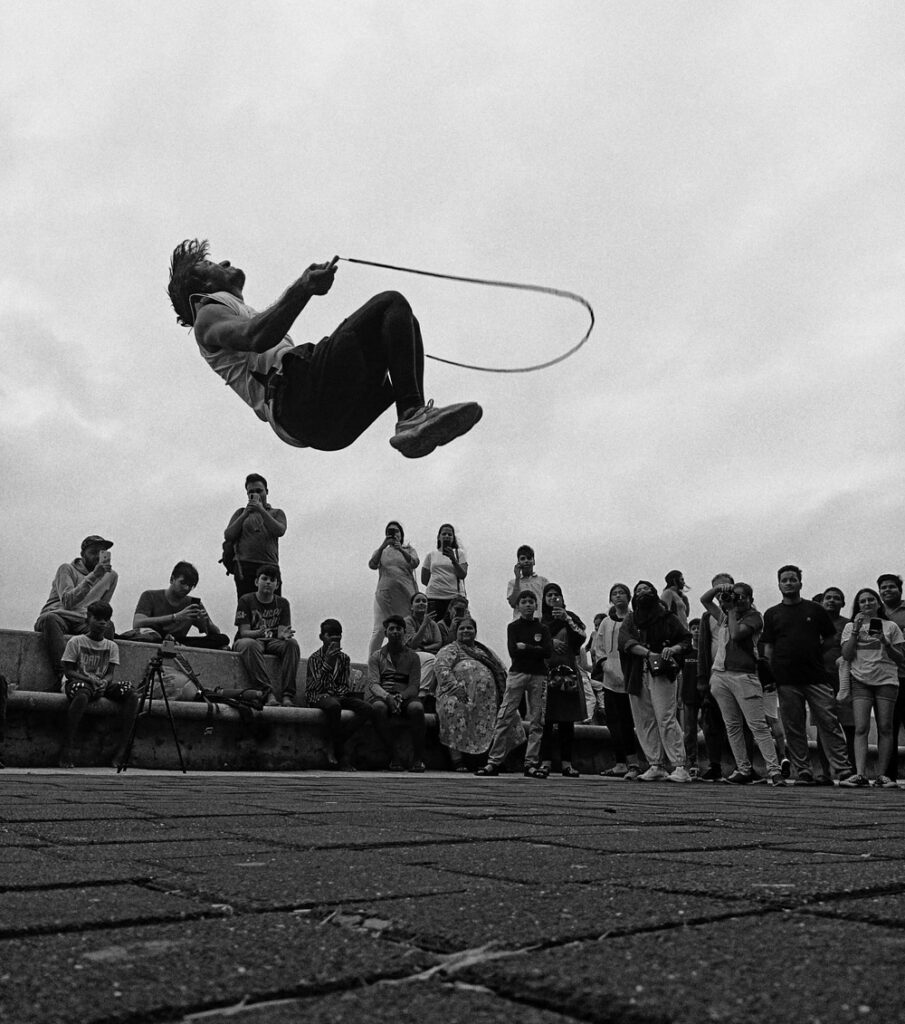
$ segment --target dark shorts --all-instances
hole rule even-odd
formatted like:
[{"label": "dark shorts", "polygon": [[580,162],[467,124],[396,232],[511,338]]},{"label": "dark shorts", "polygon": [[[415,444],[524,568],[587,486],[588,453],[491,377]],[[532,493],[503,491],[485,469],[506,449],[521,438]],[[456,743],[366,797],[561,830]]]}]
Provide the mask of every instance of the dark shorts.
[{"label": "dark shorts", "polygon": [[382,326],[382,309],[386,302],[386,292],[374,297],[339,325],[335,331],[316,345],[300,345],[282,357],[283,384],[274,404],[275,419],[292,437],[312,448],[326,451],[339,450],[350,445],[394,403],[394,393],[388,377],[384,346],[377,334]]},{"label": "dark shorts", "polygon": [[87,692],[89,703],[93,703],[103,697],[115,702],[123,702],[133,691],[133,684],[128,681],[119,681],[111,682],[105,685],[93,684],[79,680],[73,681],[67,679],[64,689],[66,697],[71,700],[81,693]]}]

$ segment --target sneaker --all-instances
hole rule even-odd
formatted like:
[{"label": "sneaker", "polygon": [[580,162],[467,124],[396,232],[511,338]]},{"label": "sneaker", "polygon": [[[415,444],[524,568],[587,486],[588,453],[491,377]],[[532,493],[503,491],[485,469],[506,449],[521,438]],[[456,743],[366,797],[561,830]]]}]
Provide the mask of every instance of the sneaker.
[{"label": "sneaker", "polygon": [[425,765],[423,761],[417,760],[419,761],[414,761],[408,770],[411,773],[416,773],[420,774],[425,772]]},{"label": "sneaker", "polygon": [[466,433],[482,418],[483,410],[479,404],[471,402],[436,408],[431,399],[427,404],[413,411],[403,420],[397,422],[395,433],[389,444],[407,458],[419,458],[430,454],[436,447],[441,446]]},{"label": "sneaker", "polygon": [[711,765],[706,771],[699,775],[699,780],[706,782],[717,782],[722,781],[723,777],[721,768],[716,765]]},{"label": "sneaker", "polygon": [[500,771],[498,767],[490,763],[489,763],[473,772],[475,775],[481,777],[495,777],[500,775]]},{"label": "sneaker", "polygon": [[806,786],[811,786],[815,785],[814,777],[811,771],[806,769],[799,772],[795,781],[795,785]]},{"label": "sneaker", "polygon": [[736,769],[725,779],[727,783],[735,785],[746,785],[756,781],[753,772],[743,772]]},{"label": "sneaker", "polygon": [[284,697],[281,702],[283,707],[290,708],[294,708],[295,706],[294,700],[290,697]]},{"label": "sneaker", "polygon": [[875,787],[888,788],[898,788],[897,783],[889,777],[885,775],[880,775],[875,780],[873,784]]},{"label": "sneaker", "polygon": [[394,759],[390,763],[388,767],[388,771],[393,772],[400,772],[404,771],[404,766],[398,760]]},{"label": "sneaker", "polygon": [[647,782],[664,780],[668,777],[669,773],[659,765],[651,765],[645,772],[637,776],[637,781],[643,781]]},{"label": "sneaker", "polygon": [[785,787],[787,783],[781,772],[771,774],[768,781],[770,786],[779,787]]},{"label": "sneaker", "polygon": [[787,758],[783,758],[780,764],[780,770],[781,774],[784,779],[789,779],[791,775],[791,761]]},{"label": "sneaker", "polygon": [[685,767],[680,765],[675,767],[671,774],[667,774],[665,781],[677,783],[690,783],[694,781],[690,773]]},{"label": "sneaker", "polygon": [[839,780],[838,786],[849,788],[857,788],[866,787],[870,785],[869,781],[862,775],[856,773]]},{"label": "sneaker", "polygon": [[641,773],[639,766],[635,765],[629,765],[626,772],[622,777],[624,781],[634,781],[638,779]]},{"label": "sneaker", "polygon": [[610,778],[617,778],[622,779],[628,774],[628,766],[624,763],[617,763],[611,768],[604,770],[599,773],[602,776]]},{"label": "sneaker", "polygon": [[689,774],[693,780],[697,780],[699,776],[699,769],[697,766],[693,766],[687,768]]},{"label": "sneaker", "polygon": [[815,785],[825,787],[829,786],[833,786],[833,782],[831,778],[827,776],[819,776],[815,781]]},{"label": "sneaker", "polygon": [[267,698],[265,706],[268,707],[274,707],[279,706],[279,702],[276,697],[271,693]]}]

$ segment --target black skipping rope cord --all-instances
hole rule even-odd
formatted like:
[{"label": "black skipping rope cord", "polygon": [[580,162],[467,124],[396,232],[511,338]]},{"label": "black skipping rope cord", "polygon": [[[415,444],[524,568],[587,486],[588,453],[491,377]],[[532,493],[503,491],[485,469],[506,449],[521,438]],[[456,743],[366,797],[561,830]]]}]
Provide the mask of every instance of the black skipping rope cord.
[{"label": "black skipping rope cord", "polygon": [[449,365],[467,369],[493,373],[525,373],[545,369],[563,361],[577,352],[588,340],[595,324],[595,315],[590,303],[582,296],[572,292],[545,286],[460,276],[386,264],[360,259],[338,256],[337,259],[347,262],[446,280],[480,285],[541,293],[574,301],[586,308],[590,317],[590,323],[586,332],[579,342],[565,352],[548,361],[532,365],[519,367],[491,367],[464,363],[425,353],[427,358]]}]

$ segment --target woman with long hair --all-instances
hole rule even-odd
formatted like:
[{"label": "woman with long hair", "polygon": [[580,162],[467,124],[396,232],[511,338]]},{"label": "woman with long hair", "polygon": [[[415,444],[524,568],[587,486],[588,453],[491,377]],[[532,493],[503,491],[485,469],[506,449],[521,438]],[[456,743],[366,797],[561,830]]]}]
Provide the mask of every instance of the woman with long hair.
[{"label": "woman with long hair", "polygon": [[443,619],[450,601],[457,596],[465,596],[464,581],[468,572],[467,553],[458,541],[454,527],[449,522],[441,525],[437,536],[436,549],[426,556],[421,569],[421,580],[426,589],[430,610],[436,613],[438,621]]},{"label": "woman with long hair", "polygon": [[[852,609],[852,620],[842,630],[842,658],[848,667],[848,673],[842,670],[838,700],[845,700],[851,694],[855,728],[854,745],[856,774],[840,781],[840,786],[863,787],[869,785],[867,777],[868,736],[872,709],[876,720],[878,753],[877,760],[881,773],[889,762],[894,740],[892,724],[899,684],[898,669],[905,664],[905,637],[897,624],[889,620],[879,594],[871,588],[862,588],[855,596]],[[874,785],[889,788],[895,787],[896,783],[883,773],[876,778]]]}]

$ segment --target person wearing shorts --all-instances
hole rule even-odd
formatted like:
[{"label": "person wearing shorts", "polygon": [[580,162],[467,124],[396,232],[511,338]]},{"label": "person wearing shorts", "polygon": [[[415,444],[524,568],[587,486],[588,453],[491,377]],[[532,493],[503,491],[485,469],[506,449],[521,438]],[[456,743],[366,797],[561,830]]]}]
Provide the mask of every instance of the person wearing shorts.
[{"label": "person wearing shorts", "polygon": [[333,287],[337,261],[311,265],[270,307],[260,313],[244,303],[245,272],[227,262],[210,262],[208,241],[186,240],[173,251],[168,291],[180,324],[193,327],[200,354],[214,371],[287,444],[327,451],[342,449],[353,443],[383,412],[395,403],[398,420],[390,445],[407,458],[420,458],[470,430],[483,416],[480,404],[469,402],[440,408],[423,399],[424,352],[419,323],[405,297],[391,290],[372,297],[318,344],[294,345],[287,333],[312,297],[325,294]]},{"label": "person wearing shorts", "polygon": [[129,681],[113,681],[114,668],[119,664],[119,653],[117,645],[105,636],[112,617],[112,608],[107,602],[95,601],[87,606],[87,633],[75,635],[68,640],[62,658],[62,663],[65,680],[64,692],[69,702],[66,721],[64,740],[59,759],[59,767],[73,768],[72,751],[75,736],[88,705],[104,697],[121,705],[121,728],[118,746],[113,758],[114,768],[121,765],[138,705],[138,700]]}]

